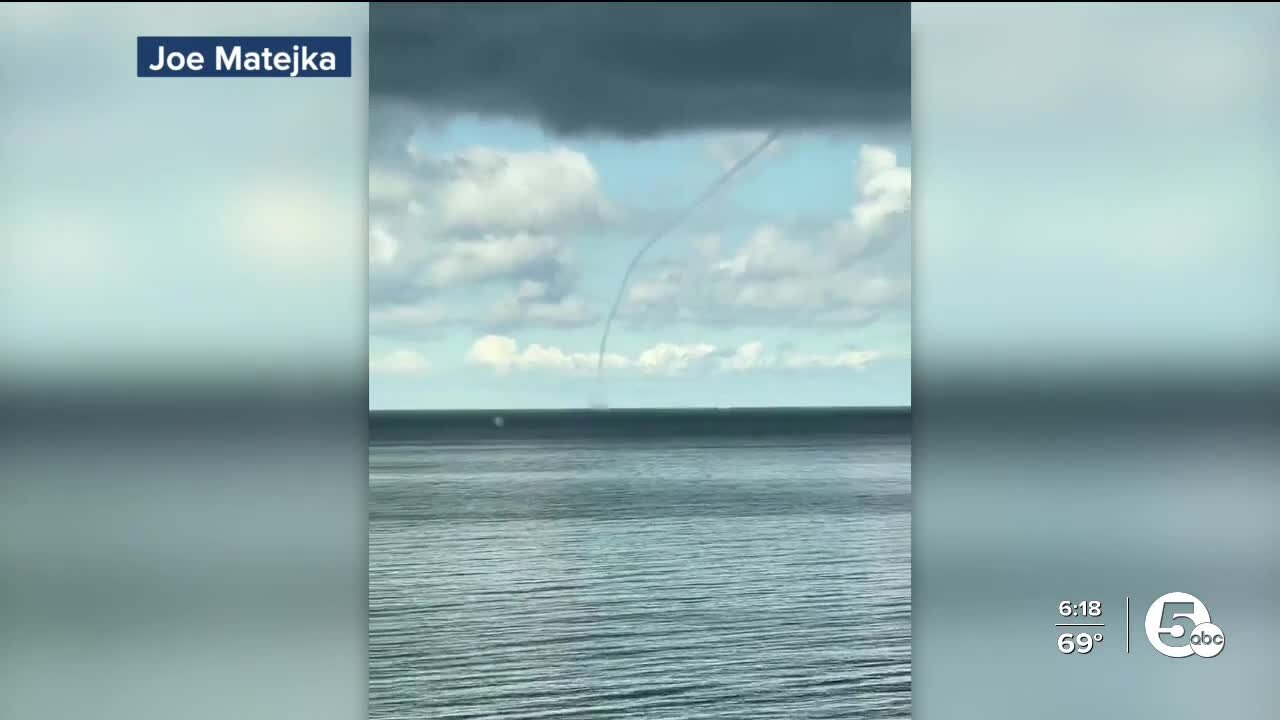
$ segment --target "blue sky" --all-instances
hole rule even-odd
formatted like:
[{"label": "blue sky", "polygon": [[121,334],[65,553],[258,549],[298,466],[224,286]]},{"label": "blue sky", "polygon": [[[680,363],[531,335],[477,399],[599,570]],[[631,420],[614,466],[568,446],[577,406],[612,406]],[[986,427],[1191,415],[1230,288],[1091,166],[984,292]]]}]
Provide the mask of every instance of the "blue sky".
[{"label": "blue sky", "polygon": [[844,405],[910,405],[910,148],[907,134],[842,132],[785,133],[647,253],[629,283],[607,346],[603,383],[595,382],[597,350],[606,315],[629,260],[646,241],[765,139],[762,132],[679,132],[641,140],[556,137],[527,122],[458,116],[443,122],[375,101],[372,109],[370,177],[370,404],[372,408],[482,408],[583,407],[598,401],[614,407]]}]

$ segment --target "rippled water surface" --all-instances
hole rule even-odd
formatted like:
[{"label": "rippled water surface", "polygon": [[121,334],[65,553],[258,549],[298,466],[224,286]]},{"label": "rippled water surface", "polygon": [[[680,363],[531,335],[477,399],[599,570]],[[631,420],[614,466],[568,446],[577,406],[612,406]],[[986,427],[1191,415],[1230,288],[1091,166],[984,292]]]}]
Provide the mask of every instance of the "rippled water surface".
[{"label": "rippled water surface", "polygon": [[849,718],[910,717],[910,417],[828,410],[826,415],[776,411],[720,414],[529,413],[504,416],[501,428],[488,414],[375,414],[370,426],[370,717],[375,718]]}]

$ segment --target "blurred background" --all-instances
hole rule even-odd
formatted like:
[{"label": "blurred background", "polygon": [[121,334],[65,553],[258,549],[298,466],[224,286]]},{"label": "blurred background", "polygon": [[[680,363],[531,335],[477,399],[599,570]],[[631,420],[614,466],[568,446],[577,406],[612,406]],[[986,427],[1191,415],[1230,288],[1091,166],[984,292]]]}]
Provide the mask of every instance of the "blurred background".
[{"label": "blurred background", "polygon": [[[366,624],[366,138],[365,5],[31,4],[0,6],[0,409],[0,718],[84,718],[363,718]],[[136,79],[135,38],[140,35],[353,35],[356,53],[353,79]]]},{"label": "blurred background", "polygon": [[[1280,186],[1279,5],[988,5],[915,3],[913,7],[914,266],[913,691],[916,718],[1218,717],[1263,718],[1277,716],[1277,620],[1271,613],[1279,590],[1274,516],[1280,506],[1277,373],[1280,363],[1280,215],[1273,200]],[[1197,595],[1229,638],[1226,650],[1214,660],[1165,658],[1151,648],[1141,623],[1155,598],[1175,590]],[[1102,600],[1105,641],[1087,656],[1064,656],[1056,650],[1058,601]],[[1124,655],[1124,598],[1133,598],[1132,654]]]},{"label": "blurred background", "polygon": [[[365,716],[367,412],[365,6],[361,4],[14,4],[0,7],[0,558],[0,718],[349,718]],[[1280,219],[1277,215],[1280,8],[1275,5],[1007,5],[914,4],[914,704],[917,718],[1056,718],[1088,712],[1119,716],[1270,718],[1276,716],[1277,573],[1277,362],[1280,351]],[[355,80],[286,82],[247,79],[170,81],[133,78],[137,34],[352,34],[356,41]],[[1205,601],[1229,643],[1216,660],[1158,657],[1136,629],[1126,657],[1117,629],[1125,596],[1133,597],[1135,621],[1156,596],[1185,590]],[[1088,657],[1063,657],[1055,647],[1058,601],[1102,599],[1108,639]]]}]

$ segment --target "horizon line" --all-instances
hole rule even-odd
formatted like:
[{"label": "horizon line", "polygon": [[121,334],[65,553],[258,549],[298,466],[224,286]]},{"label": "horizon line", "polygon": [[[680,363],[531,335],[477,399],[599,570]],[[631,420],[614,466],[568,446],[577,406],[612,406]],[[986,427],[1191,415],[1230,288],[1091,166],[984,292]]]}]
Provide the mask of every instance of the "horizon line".
[{"label": "horizon line", "polygon": [[569,406],[545,407],[491,408],[368,408],[369,413],[402,412],[439,412],[506,413],[533,412],[567,412],[576,411],[605,413],[612,412],[657,411],[744,411],[779,410],[911,410],[913,405],[837,405],[825,406],[821,405],[771,406],[633,406],[617,407]]}]

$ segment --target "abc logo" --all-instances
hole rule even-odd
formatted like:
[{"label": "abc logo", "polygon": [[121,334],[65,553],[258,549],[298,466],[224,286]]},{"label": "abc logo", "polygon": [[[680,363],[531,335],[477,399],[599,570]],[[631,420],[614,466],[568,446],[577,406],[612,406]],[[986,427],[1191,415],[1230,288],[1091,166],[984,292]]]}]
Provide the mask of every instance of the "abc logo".
[{"label": "abc logo", "polygon": [[1157,599],[1148,610],[1145,621],[1146,634],[1154,649],[1167,657],[1182,658],[1193,655],[1210,658],[1220,654],[1226,644],[1225,635],[1219,627],[1212,623],[1207,607],[1197,598],[1187,593],[1176,592],[1164,595]]},{"label": "abc logo", "polygon": [[1204,623],[1194,628],[1190,641],[1193,652],[1197,655],[1203,657],[1213,657],[1221,652],[1225,643],[1225,637],[1221,629],[1212,623]]}]

